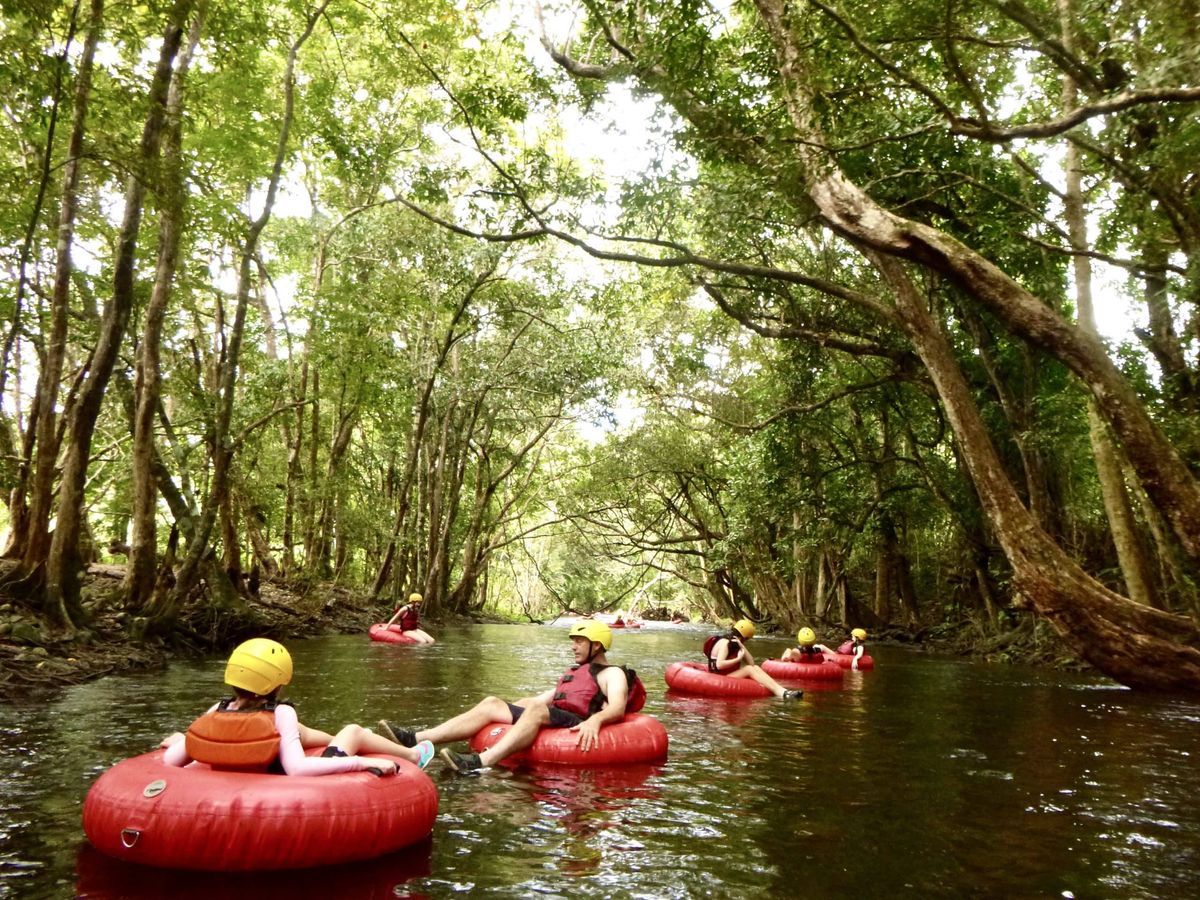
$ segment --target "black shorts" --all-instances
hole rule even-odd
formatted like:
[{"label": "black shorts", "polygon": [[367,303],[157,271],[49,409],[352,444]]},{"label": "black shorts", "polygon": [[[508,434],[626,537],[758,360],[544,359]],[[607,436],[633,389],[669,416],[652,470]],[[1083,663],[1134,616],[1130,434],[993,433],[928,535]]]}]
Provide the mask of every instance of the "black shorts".
[{"label": "black shorts", "polygon": [[[550,705],[549,710],[550,720],[547,728],[571,728],[583,721],[581,717],[569,711]],[[524,711],[523,707],[507,703],[513,723],[516,723]]]}]

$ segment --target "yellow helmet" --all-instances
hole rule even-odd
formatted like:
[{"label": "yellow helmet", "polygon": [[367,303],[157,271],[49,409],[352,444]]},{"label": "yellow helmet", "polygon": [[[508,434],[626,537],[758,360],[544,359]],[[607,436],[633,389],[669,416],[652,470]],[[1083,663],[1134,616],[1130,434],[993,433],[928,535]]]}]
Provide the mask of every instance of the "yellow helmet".
[{"label": "yellow helmet", "polygon": [[227,663],[224,680],[228,685],[262,696],[268,695],[281,686],[290,682],[293,672],[292,660],[287,650],[276,641],[265,638],[253,638],[242,643],[232,652]]},{"label": "yellow helmet", "polygon": [[860,641],[864,641],[867,637],[867,633],[864,629],[860,628],[856,628],[851,631],[851,636],[856,639]]},{"label": "yellow helmet", "polygon": [[798,644],[805,646],[815,644],[816,636],[812,628],[805,627],[800,629],[797,635]]},{"label": "yellow helmet", "polygon": [[605,651],[610,650],[612,643],[612,631],[606,623],[596,620],[578,621],[569,631],[569,637],[581,636],[592,642],[600,643]]},{"label": "yellow helmet", "polygon": [[732,630],[741,635],[743,639],[748,640],[754,637],[756,632],[754,623],[747,619],[741,619],[734,624]]},{"label": "yellow helmet", "polygon": [[423,601],[423,596],[418,593],[411,593],[408,598],[408,603],[413,604],[421,604]]}]

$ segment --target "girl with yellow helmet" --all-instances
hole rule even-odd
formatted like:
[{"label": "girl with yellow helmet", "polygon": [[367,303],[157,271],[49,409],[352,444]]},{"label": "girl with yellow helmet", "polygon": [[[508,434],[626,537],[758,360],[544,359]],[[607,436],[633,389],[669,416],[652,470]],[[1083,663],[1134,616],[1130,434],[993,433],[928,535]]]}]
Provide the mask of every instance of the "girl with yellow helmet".
[{"label": "girl with yellow helmet", "polygon": [[781,660],[787,662],[818,664],[824,661],[824,652],[834,652],[823,645],[816,642],[816,635],[813,629],[809,627],[802,627],[797,634],[797,647],[785,649],[781,655]]},{"label": "girl with yellow helmet", "polygon": [[865,653],[865,641],[868,633],[862,628],[855,628],[851,630],[850,637],[837,648],[836,653],[843,655],[852,655],[853,659],[850,666],[851,670],[858,670],[860,661]]},{"label": "girl with yellow helmet", "polygon": [[[401,758],[424,768],[432,758],[435,748],[427,742],[411,749],[355,724],[345,725],[335,736],[300,724],[295,708],[279,699],[281,688],[292,680],[293,668],[291,656],[281,644],[268,638],[253,638],[235,647],[227,662],[224,681],[232,688],[235,696],[220,701],[192,723],[186,734],[177,732],[164,739],[159,746],[165,748],[164,764],[181,767],[196,759],[216,768],[245,771],[282,771],[289,775],[321,775],[352,771],[371,771],[378,775],[394,775],[399,765],[390,759],[362,756],[358,753],[384,754]],[[321,757],[307,757],[306,748],[325,747]]]},{"label": "girl with yellow helmet", "polygon": [[420,610],[423,603],[423,596],[419,593],[412,593],[405,604],[399,606],[386,624],[387,628],[400,633],[420,644],[430,644],[435,643],[435,639],[420,627]]},{"label": "girl with yellow helmet", "polygon": [[778,697],[785,699],[800,699],[804,691],[786,689],[758,666],[745,645],[756,633],[754,623],[746,618],[736,621],[727,635],[715,635],[706,640],[703,649],[708,661],[709,671],[732,678],[748,678],[764,686]]}]

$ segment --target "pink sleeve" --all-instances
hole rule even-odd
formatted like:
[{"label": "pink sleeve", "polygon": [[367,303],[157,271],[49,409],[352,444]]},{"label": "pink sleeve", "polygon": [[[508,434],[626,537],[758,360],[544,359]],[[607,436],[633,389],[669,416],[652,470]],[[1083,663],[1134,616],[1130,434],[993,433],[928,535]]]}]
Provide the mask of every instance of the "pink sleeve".
[{"label": "pink sleeve", "polygon": [[300,738],[298,718],[294,708],[288,705],[282,704],[275,709],[275,724],[280,736],[280,761],[285,772],[289,775],[316,776],[345,772],[364,771],[367,767],[361,763],[357,757],[333,757],[327,758],[306,756]]}]

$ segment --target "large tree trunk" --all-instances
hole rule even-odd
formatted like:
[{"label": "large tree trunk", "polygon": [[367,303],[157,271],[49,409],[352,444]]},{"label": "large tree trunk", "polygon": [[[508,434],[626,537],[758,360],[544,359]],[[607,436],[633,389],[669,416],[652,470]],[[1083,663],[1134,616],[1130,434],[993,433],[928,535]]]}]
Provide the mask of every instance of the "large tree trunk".
[{"label": "large tree trunk", "polygon": [[157,456],[154,425],[161,400],[161,337],[168,303],[172,294],[182,233],[185,178],[181,159],[183,87],[203,23],[206,1],[201,0],[168,92],[166,133],[163,149],[162,186],[160,194],[160,223],[158,256],[153,290],[145,314],[143,333],[135,369],[134,404],[132,531],[128,567],[125,581],[126,601],[130,608],[141,608],[152,596],[157,575],[157,549],[156,507],[159,479],[152,463]]},{"label": "large tree trunk", "polygon": [[1135,687],[1200,690],[1200,631],[1191,620],[1152,609],[1111,592],[1089,576],[1044,533],[1022,505],[1000,463],[945,336],[930,315],[897,256],[948,277],[1022,338],[1059,358],[1086,383],[1123,445],[1149,496],[1170,523],[1190,557],[1200,560],[1200,486],[1095,338],[1068,323],[991,262],[949,236],[921,223],[906,220],[880,207],[859,186],[849,181],[822,149],[824,141],[813,112],[813,86],[804,67],[784,0],[755,0],[775,48],[790,118],[800,137],[795,149],[805,167],[809,194],[826,222],[868,254],[896,296],[896,308],[904,331],[928,369],[958,439],[987,516],[1014,570],[1015,585],[1081,656],[1117,680]]},{"label": "large tree trunk", "polygon": [[793,27],[792,13],[785,0],[754,0],[774,46],[790,119],[797,132],[796,153],[805,170],[808,193],[826,224],[858,246],[910,260],[949,279],[1001,321],[1014,334],[1064,363],[1084,384],[1125,449],[1130,466],[1192,560],[1200,563],[1200,484],[1108,355],[1098,339],[1072,324],[985,257],[940,230],[897,215],[877,204],[860,186],[850,181],[823,149],[826,144],[815,114],[815,84],[804,64]]},{"label": "large tree trunk", "polygon": [[1055,629],[1078,655],[1123,684],[1139,688],[1200,690],[1200,630],[1192,620],[1141,605],[1110,591],[1088,575],[1042,530],[1018,498],[987,433],[949,344],[899,261],[868,251],[897,298],[897,308],[908,336],[930,374],[955,433],[984,508],[1014,572],[1014,586]]},{"label": "large tree trunk", "polygon": [[89,362],[88,373],[70,417],[69,441],[60,490],[57,523],[47,560],[45,610],[48,620],[70,629],[73,625],[71,612],[77,610],[81,561],[79,545],[84,509],[84,489],[94,429],[134,304],[134,280],[138,234],[143,212],[146,182],[158,156],[172,66],[180,45],[183,28],[190,6],[190,0],[177,0],[170,14],[149,93],[149,110],[142,134],[137,170],[128,180],[125,198],[125,207],[115,263],[112,295],[105,307],[98,339]]}]

